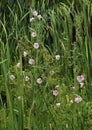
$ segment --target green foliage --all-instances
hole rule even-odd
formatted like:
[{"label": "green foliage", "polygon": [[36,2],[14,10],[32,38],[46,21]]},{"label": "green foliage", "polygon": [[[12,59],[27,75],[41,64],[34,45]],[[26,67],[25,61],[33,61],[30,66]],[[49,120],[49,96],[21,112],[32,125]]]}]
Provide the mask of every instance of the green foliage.
[{"label": "green foliage", "polygon": [[[26,130],[24,129],[33,130],[67,130],[65,129],[74,130],[91,130],[92,126],[92,44],[91,46],[92,38],[92,3],[87,0],[79,0],[75,1],[69,0],[63,1],[57,0],[46,0],[48,1],[40,0],[23,0],[25,1],[18,0],[12,1],[9,0],[5,1],[0,1],[0,9],[2,10],[0,13],[0,31],[1,29],[0,38],[0,130]],[[84,75],[83,86],[78,82],[77,77],[79,75]],[[38,14],[41,14],[42,18],[39,20],[37,16],[33,16],[33,12],[37,10]],[[78,103],[74,100],[77,97],[83,100]],[[32,38],[32,32],[36,32],[37,36]],[[39,48],[34,47],[34,43],[39,43]],[[53,94],[55,89],[58,93],[56,96]],[[30,18],[33,17],[34,19],[31,23]],[[24,56],[24,52],[26,52],[28,56]],[[31,65],[29,62],[30,58],[32,63]],[[60,86],[57,89],[56,86]]]}]

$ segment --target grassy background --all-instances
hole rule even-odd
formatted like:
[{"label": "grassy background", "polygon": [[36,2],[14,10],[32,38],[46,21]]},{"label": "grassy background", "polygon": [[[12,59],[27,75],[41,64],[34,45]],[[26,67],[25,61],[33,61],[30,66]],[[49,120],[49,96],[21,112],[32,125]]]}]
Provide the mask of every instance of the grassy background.
[{"label": "grassy background", "polygon": [[[31,0],[21,1],[23,0],[9,1],[11,0],[4,1],[0,0],[0,31],[1,29],[0,38],[0,130],[26,130],[24,129],[32,130],[67,130],[65,129],[74,130],[92,130],[92,44],[92,5],[91,1],[87,0],[75,1],[58,1],[52,1],[36,0],[38,1]],[[42,15],[42,19],[39,21],[36,17],[34,22],[30,23],[29,19],[31,18],[34,10],[38,10],[38,13]],[[76,79],[78,75],[84,75],[85,79],[83,88],[80,88],[79,84]],[[70,104],[70,101],[74,99],[76,95],[82,96],[83,102]],[[56,84],[60,86],[58,90],[59,92],[58,96],[53,96],[52,92],[55,88]],[[37,50],[33,48],[33,42],[38,42],[41,47]],[[35,64],[31,66],[28,64],[28,60],[31,58],[35,59]],[[43,81],[42,85],[37,84],[36,79],[41,77]],[[31,33],[36,30],[37,36],[36,38],[32,38]],[[15,78],[12,82],[9,77],[12,73],[15,77]],[[58,53],[60,56],[60,60],[58,61],[54,58]],[[23,53],[25,50],[28,54],[27,57],[23,58]],[[26,75],[30,77],[30,79],[27,83],[25,80]],[[21,64],[20,68],[17,68],[16,65],[19,61]],[[56,105],[57,101],[61,103],[59,109]],[[75,86],[76,90],[72,92],[71,87]],[[22,71],[26,71],[23,75]]]}]

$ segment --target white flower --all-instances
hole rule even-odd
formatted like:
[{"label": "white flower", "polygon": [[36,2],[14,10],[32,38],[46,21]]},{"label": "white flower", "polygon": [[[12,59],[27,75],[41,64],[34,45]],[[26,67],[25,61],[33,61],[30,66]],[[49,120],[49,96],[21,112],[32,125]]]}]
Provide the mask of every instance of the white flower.
[{"label": "white flower", "polygon": [[52,92],[54,96],[56,96],[60,93],[56,90],[53,90]]},{"label": "white flower", "polygon": [[14,75],[10,75],[10,79],[13,80],[15,79],[15,76]]},{"label": "white flower", "polygon": [[56,89],[59,88],[59,85],[56,85],[55,87]]},{"label": "white flower", "polygon": [[34,59],[29,59],[29,63],[30,65],[34,64]]},{"label": "white flower", "polygon": [[70,88],[73,90],[76,90],[76,87],[74,86]]},{"label": "white flower", "polygon": [[42,79],[40,78],[38,78],[37,81],[38,84],[42,84]]},{"label": "white flower", "polygon": [[68,124],[66,124],[66,128],[68,128]]},{"label": "white flower", "polygon": [[70,100],[70,104],[73,104],[73,100]]},{"label": "white flower", "polygon": [[37,35],[36,32],[32,32],[31,36],[34,37],[38,36]]},{"label": "white flower", "polygon": [[30,22],[34,21],[34,20],[33,16],[31,19],[30,17]]},{"label": "white flower", "polygon": [[21,100],[22,97],[20,96],[18,96],[18,100]]},{"label": "white flower", "polygon": [[38,14],[39,13],[35,10],[33,13],[33,16],[37,16]]},{"label": "white flower", "polygon": [[83,82],[80,82],[80,88],[82,88],[84,84]]},{"label": "white flower", "polygon": [[55,104],[57,105],[55,106],[60,107],[61,103],[59,102]]},{"label": "white flower", "polygon": [[20,61],[19,64],[18,62],[16,66],[19,68],[20,68]]},{"label": "white flower", "polygon": [[56,55],[55,57],[57,61],[58,60],[60,59],[60,55]]},{"label": "white flower", "polygon": [[43,16],[39,15],[37,16],[39,20],[43,18],[41,17]]},{"label": "white flower", "polygon": [[30,78],[27,76],[25,77],[25,81],[29,81]]},{"label": "white flower", "polygon": [[33,47],[36,49],[40,48],[39,47],[39,43],[34,43]]},{"label": "white flower", "polygon": [[24,58],[25,57],[27,56],[27,52],[25,50],[23,53]]}]

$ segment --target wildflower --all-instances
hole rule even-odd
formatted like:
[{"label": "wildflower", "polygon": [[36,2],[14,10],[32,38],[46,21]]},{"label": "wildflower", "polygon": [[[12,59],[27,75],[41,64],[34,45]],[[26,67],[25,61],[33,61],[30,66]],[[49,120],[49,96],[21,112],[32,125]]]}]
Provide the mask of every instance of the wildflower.
[{"label": "wildflower", "polygon": [[18,100],[21,100],[21,96],[18,96]]},{"label": "wildflower", "polygon": [[39,15],[37,16],[39,20],[43,18],[41,17],[43,16]]},{"label": "wildflower", "polygon": [[33,16],[37,16],[38,14],[39,13],[35,10],[33,13]]},{"label": "wildflower", "polygon": [[24,58],[25,57],[27,56],[27,52],[25,50],[23,53]]},{"label": "wildflower", "polygon": [[14,75],[10,75],[10,79],[13,80],[15,79],[15,76]]},{"label": "wildflower", "polygon": [[30,17],[30,22],[34,21],[34,20],[33,16],[31,19]]},{"label": "wildflower", "polygon": [[70,104],[73,104],[73,100],[70,100]]},{"label": "wildflower", "polygon": [[83,75],[79,75],[78,77],[77,75],[77,80],[79,83],[83,81],[84,80],[84,76]]},{"label": "wildflower", "polygon": [[82,100],[82,98],[80,97],[76,97],[74,101],[77,103],[81,102]]},{"label": "wildflower", "polygon": [[19,68],[20,68],[20,61],[19,64],[18,62],[16,66]]},{"label": "wildflower", "polygon": [[66,128],[68,128],[68,124],[66,124]]},{"label": "wildflower", "polygon": [[25,77],[25,81],[29,81],[30,78],[27,76]]},{"label": "wildflower", "polygon": [[76,89],[74,85],[73,87],[70,88],[73,90],[75,90]]},{"label": "wildflower", "polygon": [[34,37],[38,36],[37,35],[36,32],[32,32],[31,36]]},{"label": "wildflower", "polygon": [[58,95],[58,91],[57,90],[53,90],[53,92],[52,92],[54,96],[57,96]]},{"label": "wildflower", "polygon": [[57,61],[58,60],[60,59],[60,55],[56,55],[55,57]]},{"label": "wildflower", "polygon": [[42,84],[42,82],[43,82],[41,78],[38,78],[37,81],[38,84]]},{"label": "wildflower", "polygon": [[57,105],[55,106],[60,107],[61,103],[59,102],[55,104]]},{"label": "wildflower", "polygon": [[80,88],[82,88],[84,84],[83,82],[80,82]]},{"label": "wildflower", "polygon": [[59,85],[56,85],[55,87],[56,89],[59,88]]},{"label": "wildflower", "polygon": [[30,65],[34,64],[34,59],[29,59],[29,63]]},{"label": "wildflower", "polygon": [[36,49],[40,48],[39,47],[39,43],[34,43],[33,47]]}]

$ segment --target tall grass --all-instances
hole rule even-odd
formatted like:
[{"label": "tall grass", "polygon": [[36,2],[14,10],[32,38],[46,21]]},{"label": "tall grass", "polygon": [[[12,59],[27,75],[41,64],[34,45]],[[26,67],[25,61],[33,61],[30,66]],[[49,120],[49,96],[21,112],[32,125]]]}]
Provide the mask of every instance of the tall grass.
[{"label": "tall grass", "polygon": [[[65,2],[55,1],[53,0],[52,2],[48,1],[45,2],[41,0],[37,1],[24,1],[16,0],[15,4],[9,1],[5,3],[0,2],[0,6],[3,11],[0,15],[1,18],[0,23],[0,27],[1,31],[0,36],[0,130],[26,130],[24,129],[33,130],[67,130],[65,129],[74,130],[92,130],[92,118],[91,120],[92,112],[92,77],[92,66],[91,68],[92,60],[92,44],[91,46],[92,38],[92,3],[87,0],[78,1],[77,3],[74,1],[72,2],[68,0]],[[42,18],[38,20],[37,16],[34,16],[34,20],[30,23],[30,18],[32,18],[34,10],[38,10],[38,14],[41,14]],[[83,85],[82,87],[79,81],[78,83],[77,77],[82,74],[84,78]],[[39,48],[37,50],[34,46],[34,42],[39,44]],[[76,97],[83,99],[79,103],[75,101]],[[37,36],[32,38],[32,32],[36,32]],[[30,59],[34,60],[33,65],[29,64]],[[58,92],[56,96],[53,94],[55,89]],[[23,56],[24,52],[27,52],[27,56]],[[57,59],[56,56],[60,56],[60,59]],[[37,79],[41,78],[42,83]],[[6,5],[6,9],[2,9],[5,7]],[[56,86],[60,86],[57,89]],[[58,106],[57,103],[61,103]]]}]

